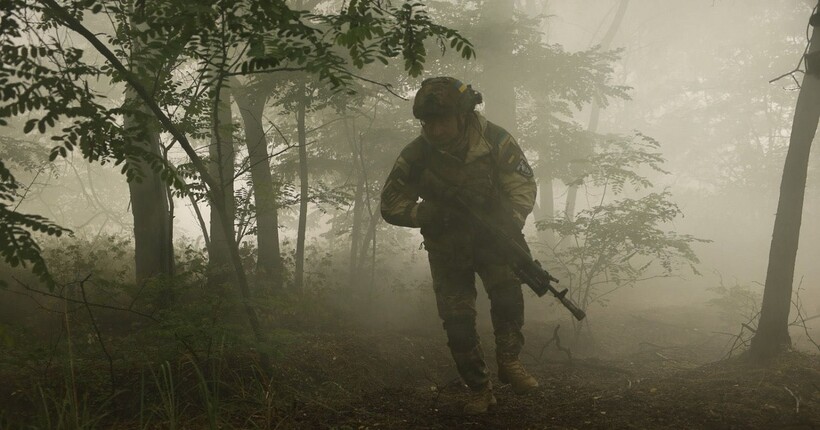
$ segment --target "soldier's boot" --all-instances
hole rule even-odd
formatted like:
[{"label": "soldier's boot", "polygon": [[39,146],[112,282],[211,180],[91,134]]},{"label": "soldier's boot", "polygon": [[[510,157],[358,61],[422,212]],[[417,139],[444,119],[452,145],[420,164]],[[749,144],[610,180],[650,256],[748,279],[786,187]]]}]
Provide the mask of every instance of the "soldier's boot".
[{"label": "soldier's boot", "polygon": [[464,407],[464,414],[469,415],[474,415],[486,413],[490,407],[494,407],[497,403],[497,400],[493,394],[492,383],[488,381],[483,387],[477,390],[473,390]]},{"label": "soldier's boot", "polygon": [[538,387],[539,383],[534,377],[529,374],[517,357],[506,357],[500,356],[498,359],[498,374],[499,380],[503,383],[510,383],[515,394],[525,394]]}]

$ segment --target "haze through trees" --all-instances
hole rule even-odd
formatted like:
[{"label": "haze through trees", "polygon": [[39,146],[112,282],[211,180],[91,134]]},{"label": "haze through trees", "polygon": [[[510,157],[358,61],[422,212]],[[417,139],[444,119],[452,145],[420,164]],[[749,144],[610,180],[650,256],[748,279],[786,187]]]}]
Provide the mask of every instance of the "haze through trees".
[{"label": "haze through trees", "polygon": [[[761,90],[779,59],[803,51],[804,39],[786,32],[806,6],[785,0],[752,2],[755,37],[728,37],[740,27],[723,22],[734,13],[720,3],[707,11],[678,1],[660,25],[655,18],[673,2],[644,3],[611,0],[604,11],[597,2],[475,1],[385,2],[183,1],[134,2],[10,0],[0,10],[0,148],[0,252],[7,263],[32,269],[4,268],[0,276],[16,283],[1,291],[57,303],[34,318],[55,324],[40,331],[6,323],[19,301],[7,300],[0,314],[0,344],[17,352],[26,369],[42,364],[48,374],[65,369],[67,377],[50,380],[66,391],[53,407],[82,406],[82,399],[68,389],[77,368],[112,392],[134,381],[133,370],[147,366],[161,392],[174,393],[169,381],[187,371],[213,414],[222,385],[205,381],[225,370],[244,378],[232,361],[219,361],[235,352],[251,369],[251,385],[265,372],[260,355],[278,357],[294,345],[312,349],[317,334],[361,318],[393,337],[388,323],[403,319],[438,326],[418,232],[385,226],[377,210],[381,183],[400,150],[419,133],[408,104],[423,75],[455,75],[485,94],[484,115],[514,132],[541,180],[540,208],[526,225],[533,251],[590,314],[591,326],[576,325],[576,334],[594,334],[598,317],[624,309],[607,303],[685,284],[671,278],[712,269],[713,259],[699,265],[703,251],[716,253],[753,246],[701,246],[704,229],[730,231],[750,245],[771,211],[765,204],[784,143],[793,91]],[[787,346],[792,279],[770,277],[780,307],[760,325],[753,349]],[[549,299],[532,299],[527,308],[538,310],[533,326],[564,322]],[[194,211],[203,241],[173,230],[186,215],[183,203]],[[585,33],[573,49],[547,29],[572,24]],[[784,202],[804,186],[784,178],[799,171],[789,157],[782,186]],[[772,240],[771,261],[784,275],[793,264]],[[265,402],[287,395],[256,383]],[[797,248],[794,218],[783,224],[778,208],[778,226],[792,226],[788,248]],[[559,3],[582,17],[570,20],[550,9]],[[730,221],[697,225],[697,236],[686,234],[706,216]],[[48,348],[60,360],[36,361]],[[50,211],[29,210],[34,196]],[[120,225],[133,230],[132,234],[107,235]],[[694,278],[684,285],[707,288],[708,281]],[[646,28],[668,25],[672,28],[650,34]],[[775,342],[764,339],[771,320]],[[30,334],[47,332],[57,336],[44,340]],[[38,401],[47,389],[27,394]],[[726,308],[747,305],[725,299]],[[704,31],[684,30],[697,22]]]},{"label": "haze through trees", "polygon": [[[6,5],[2,36],[4,103],[0,108],[3,118],[31,112],[43,117],[27,121],[26,131],[31,131],[36,123],[41,133],[67,119],[69,123],[54,140],[58,145],[52,152],[52,160],[77,148],[88,161],[123,163],[128,179],[142,184],[147,177],[159,191],[147,205],[158,214],[149,220],[164,250],[150,249],[158,261],[139,271],[139,277],[170,273],[170,233],[162,224],[170,220],[161,206],[167,203],[167,192],[157,179],[185,193],[190,187],[159,154],[156,139],[139,137],[148,144],[140,148],[118,122],[118,116],[137,116],[159,122],[173,140],[164,150],[180,145],[193,166],[192,172],[202,183],[200,190],[207,196],[224,241],[248,317],[257,340],[262,336],[250,299],[250,291],[233,231],[232,175],[219,168],[213,176],[191,142],[203,133],[196,123],[204,118],[216,141],[215,163],[234,164],[230,154],[222,154],[219,100],[230,76],[289,71],[301,71],[315,76],[336,88],[342,88],[355,78],[347,64],[360,68],[377,60],[387,62],[389,58],[403,57],[406,71],[417,76],[427,55],[423,44],[428,37],[452,45],[467,58],[472,57],[471,45],[454,31],[434,24],[418,3],[386,8],[377,3],[351,3],[338,14],[315,14],[291,9],[282,2],[218,1],[193,5],[179,1],[155,2],[134,12],[130,5],[101,2],[69,2],[62,5],[52,0],[33,2],[18,0]],[[132,109],[107,107],[87,81],[95,79],[125,82],[152,115]],[[180,82],[161,72],[176,59],[163,56],[170,42],[178,37],[187,57],[178,66],[193,66],[193,81]],[[103,41],[83,24],[85,10],[113,17],[116,33]],[[86,55],[82,48],[66,45],[57,35],[65,27],[82,36],[106,61],[101,64],[83,61]],[[15,240],[2,249],[8,263],[37,251],[23,240]],[[125,66],[129,41],[149,54]],[[214,106],[198,103],[201,94],[207,94]],[[149,87],[140,82],[139,75],[154,77]],[[185,112],[180,119],[172,113],[177,106]],[[137,255],[146,255],[141,238]],[[142,168],[132,160],[141,160],[152,168]],[[210,249],[214,250],[215,232],[212,227]],[[140,218],[145,212],[135,209],[134,215]],[[142,217],[135,225],[147,225]],[[17,44],[22,37],[30,43]],[[140,131],[150,133],[151,126]],[[136,230],[142,239],[144,230]]]}]

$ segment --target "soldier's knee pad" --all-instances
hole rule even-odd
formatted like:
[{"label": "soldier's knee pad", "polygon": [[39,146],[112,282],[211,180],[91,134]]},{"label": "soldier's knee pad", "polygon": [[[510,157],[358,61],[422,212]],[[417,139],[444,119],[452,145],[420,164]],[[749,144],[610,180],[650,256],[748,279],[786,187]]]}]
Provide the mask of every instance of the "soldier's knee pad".
[{"label": "soldier's knee pad", "polygon": [[443,325],[448,337],[448,345],[452,351],[459,352],[467,352],[473,349],[478,342],[478,335],[475,328],[475,321],[473,317],[462,316],[446,320]]},{"label": "soldier's knee pad", "polygon": [[506,319],[518,319],[523,317],[524,306],[523,295],[520,284],[509,284],[493,289],[489,294],[491,302],[492,313],[497,316]]}]

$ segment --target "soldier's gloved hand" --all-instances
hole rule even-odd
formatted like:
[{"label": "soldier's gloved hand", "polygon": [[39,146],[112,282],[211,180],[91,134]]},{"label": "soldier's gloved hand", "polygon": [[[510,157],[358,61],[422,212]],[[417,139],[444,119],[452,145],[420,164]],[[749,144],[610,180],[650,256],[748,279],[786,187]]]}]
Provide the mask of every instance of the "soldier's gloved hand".
[{"label": "soldier's gloved hand", "polygon": [[[428,169],[422,171],[419,181],[421,189],[430,190],[428,195],[434,197],[438,200],[450,202],[455,201],[461,201],[470,208],[475,209],[487,209],[491,202],[490,198],[467,187],[450,184],[442,180]],[[426,198],[423,194],[422,198]]]},{"label": "soldier's gloved hand", "polygon": [[440,194],[443,200],[448,201],[459,201],[471,209],[487,209],[490,205],[490,199],[486,196],[469,188],[463,187],[456,187],[448,187],[441,192]]}]

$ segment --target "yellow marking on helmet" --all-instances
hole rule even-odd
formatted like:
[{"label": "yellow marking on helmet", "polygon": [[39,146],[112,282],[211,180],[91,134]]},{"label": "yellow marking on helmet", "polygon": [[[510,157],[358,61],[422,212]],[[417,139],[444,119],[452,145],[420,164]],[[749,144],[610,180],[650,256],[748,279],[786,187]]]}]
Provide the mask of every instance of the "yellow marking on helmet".
[{"label": "yellow marking on helmet", "polygon": [[458,88],[459,92],[463,93],[468,87],[467,85],[462,83],[460,87]]}]

